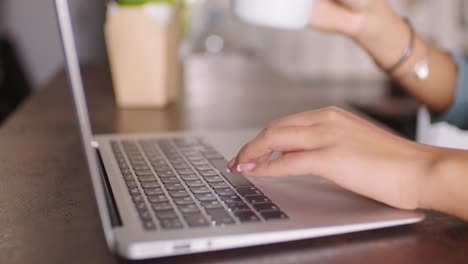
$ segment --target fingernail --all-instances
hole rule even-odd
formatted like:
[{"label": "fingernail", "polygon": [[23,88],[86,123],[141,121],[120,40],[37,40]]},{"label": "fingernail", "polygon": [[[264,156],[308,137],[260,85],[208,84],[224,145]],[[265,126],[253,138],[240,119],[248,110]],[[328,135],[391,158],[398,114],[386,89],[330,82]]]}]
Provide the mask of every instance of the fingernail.
[{"label": "fingernail", "polygon": [[229,170],[233,169],[232,168],[235,164],[237,160],[237,157],[235,157],[228,163],[227,168]]},{"label": "fingernail", "polygon": [[228,164],[226,168],[226,171],[229,173],[233,173],[233,171],[234,167],[237,162],[237,157],[234,157]]},{"label": "fingernail", "polygon": [[240,172],[248,172],[253,170],[256,166],[256,164],[254,163],[246,163],[242,164],[238,164],[236,168],[237,171]]}]

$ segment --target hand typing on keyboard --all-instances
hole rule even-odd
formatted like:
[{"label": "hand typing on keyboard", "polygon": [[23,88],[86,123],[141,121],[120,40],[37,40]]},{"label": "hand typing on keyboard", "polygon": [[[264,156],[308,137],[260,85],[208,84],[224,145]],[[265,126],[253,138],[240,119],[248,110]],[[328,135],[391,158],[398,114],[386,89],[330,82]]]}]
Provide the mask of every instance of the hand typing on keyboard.
[{"label": "hand typing on keyboard", "polygon": [[[428,207],[425,194],[421,192],[428,183],[429,176],[436,160],[445,150],[418,144],[389,133],[350,113],[336,108],[327,108],[314,111],[302,113],[290,116],[273,123],[254,139],[243,147],[235,159],[229,163],[229,169],[234,172],[238,172],[248,176],[295,176],[317,175],[327,178],[352,191],[399,208],[408,209],[414,209],[420,207]],[[281,152],[282,156],[273,160],[268,159],[273,152]]]}]

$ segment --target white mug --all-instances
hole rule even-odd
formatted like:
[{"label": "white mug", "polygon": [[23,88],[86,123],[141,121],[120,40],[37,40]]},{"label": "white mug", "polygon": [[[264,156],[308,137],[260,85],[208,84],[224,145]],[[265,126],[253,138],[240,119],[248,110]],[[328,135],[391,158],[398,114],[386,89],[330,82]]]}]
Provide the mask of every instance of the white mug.
[{"label": "white mug", "polygon": [[245,22],[263,26],[274,27],[284,29],[299,29],[304,28],[308,25],[314,2],[314,0],[235,0],[234,5],[234,11],[237,17],[238,17]]}]

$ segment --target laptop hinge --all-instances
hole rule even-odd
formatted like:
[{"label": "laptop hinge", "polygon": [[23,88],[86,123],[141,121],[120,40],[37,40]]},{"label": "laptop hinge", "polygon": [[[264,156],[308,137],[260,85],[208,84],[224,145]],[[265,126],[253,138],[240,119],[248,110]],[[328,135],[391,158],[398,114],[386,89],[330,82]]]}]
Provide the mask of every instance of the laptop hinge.
[{"label": "laptop hinge", "polygon": [[103,184],[104,192],[106,197],[106,201],[108,210],[108,214],[110,218],[112,227],[119,227],[123,226],[120,214],[116,205],[116,203],[114,195],[111,188],[108,176],[105,169],[103,160],[100,152],[98,148],[95,148],[99,160],[99,164],[100,174],[103,179]]}]

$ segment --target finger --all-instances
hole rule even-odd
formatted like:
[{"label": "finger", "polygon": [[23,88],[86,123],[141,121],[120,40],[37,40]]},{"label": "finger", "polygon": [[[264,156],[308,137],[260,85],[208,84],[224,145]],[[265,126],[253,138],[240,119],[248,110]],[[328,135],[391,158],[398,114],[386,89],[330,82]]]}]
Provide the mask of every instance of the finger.
[{"label": "finger", "polygon": [[237,156],[237,164],[251,163],[258,159],[258,158],[270,155],[274,152],[290,152],[308,150],[320,148],[334,140],[329,136],[333,134],[329,132],[332,130],[326,126],[314,125],[316,126],[302,127],[271,127],[266,129],[253,140],[243,147],[242,148]]},{"label": "finger", "polygon": [[335,121],[340,118],[344,117],[348,115],[346,111],[336,107],[328,107],[310,111],[304,112],[292,115],[286,117],[273,122],[270,125],[270,127],[291,126],[307,126],[316,125],[324,123],[327,123]]},{"label": "finger", "polygon": [[309,22],[311,26],[319,30],[330,31],[334,32],[343,33],[347,35],[351,35],[356,32],[356,28],[361,22],[361,16],[356,16],[356,12],[359,9],[353,9],[348,6],[349,3],[344,3],[338,4],[334,1],[326,0],[317,0],[312,10],[311,15]]},{"label": "finger", "polygon": [[360,11],[365,10],[371,5],[372,1],[373,0],[337,0],[351,10],[356,11]]},{"label": "finger", "polygon": [[285,154],[274,160],[270,160],[260,163],[256,163],[254,167],[250,170],[241,172],[246,176],[298,176],[316,175],[319,176],[327,175],[330,169],[330,162],[326,162],[328,157],[326,149],[318,149],[320,150],[296,152]]}]

